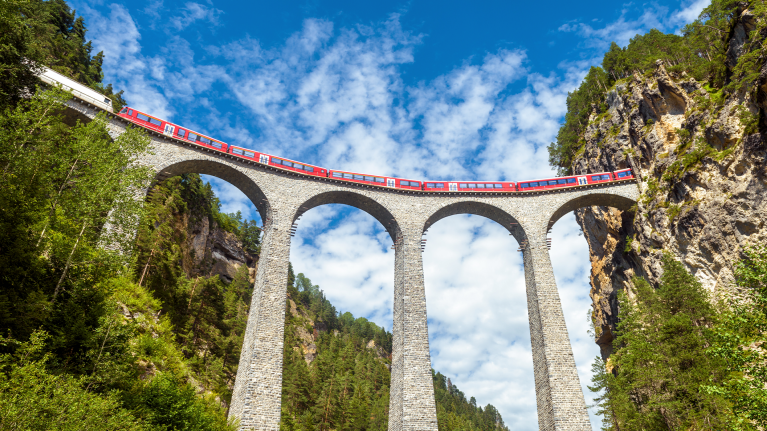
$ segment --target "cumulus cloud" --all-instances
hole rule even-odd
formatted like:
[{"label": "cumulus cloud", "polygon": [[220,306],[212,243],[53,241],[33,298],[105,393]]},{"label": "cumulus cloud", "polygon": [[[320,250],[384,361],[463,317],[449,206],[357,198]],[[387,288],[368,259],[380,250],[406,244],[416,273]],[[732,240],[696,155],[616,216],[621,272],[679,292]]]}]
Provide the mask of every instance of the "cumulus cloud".
[{"label": "cumulus cloud", "polygon": [[207,6],[193,2],[187,2],[181,10],[179,15],[169,20],[170,25],[178,30],[182,30],[198,21],[204,21],[214,26],[218,24],[219,17],[223,14],[223,11],[211,6]]},{"label": "cumulus cloud", "polygon": [[89,34],[93,39],[94,52],[102,51],[106,52],[103,68],[108,71],[109,79],[105,82],[112,82],[116,88],[123,89],[133,105],[137,108],[161,117],[169,117],[171,112],[169,105],[161,89],[162,82],[157,79],[158,75],[156,69],[157,63],[145,58],[141,53],[141,35],[130,13],[124,6],[116,4],[110,4],[108,17],[87,5],[82,9],[89,19]]}]

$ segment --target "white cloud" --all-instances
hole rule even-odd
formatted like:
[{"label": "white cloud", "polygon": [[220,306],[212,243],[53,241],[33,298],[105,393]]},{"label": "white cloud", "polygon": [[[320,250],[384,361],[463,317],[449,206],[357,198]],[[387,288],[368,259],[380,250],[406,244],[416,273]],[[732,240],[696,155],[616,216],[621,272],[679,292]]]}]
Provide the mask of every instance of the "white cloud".
[{"label": "white cloud", "polygon": [[179,15],[174,14],[168,21],[175,29],[182,30],[198,21],[202,20],[214,26],[218,24],[219,17],[223,14],[223,11],[213,7],[193,2],[187,2],[181,10]]},{"label": "white cloud", "polygon": [[83,9],[88,17],[89,27],[89,36],[93,38],[94,52],[104,51],[105,55],[103,67],[108,78],[104,81],[114,83],[115,89],[124,89],[132,105],[138,109],[166,118],[170,116],[171,111],[167,101],[158,87],[156,63],[152,64],[156,67],[150,67],[151,61],[142,56],[140,43],[141,37],[135,22],[128,11],[124,6],[112,3],[109,7],[109,16],[106,17],[86,4]]},{"label": "white cloud", "polygon": [[712,2],[709,0],[692,0],[688,5],[675,13],[672,17],[672,22],[676,25],[681,27],[696,20],[706,6],[707,6]]}]

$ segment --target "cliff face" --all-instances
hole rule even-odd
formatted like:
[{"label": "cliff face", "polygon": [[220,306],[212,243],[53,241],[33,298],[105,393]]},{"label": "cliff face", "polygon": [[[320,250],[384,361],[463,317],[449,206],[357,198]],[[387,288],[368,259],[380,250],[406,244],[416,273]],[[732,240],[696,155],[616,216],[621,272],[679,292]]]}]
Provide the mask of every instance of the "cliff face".
[{"label": "cliff face", "polygon": [[[622,289],[631,294],[631,278],[642,275],[656,286],[661,274],[660,258],[665,251],[671,253],[715,295],[731,289],[735,264],[740,260],[743,246],[765,241],[767,232],[764,221],[767,214],[767,184],[765,180],[765,137],[757,132],[767,101],[767,64],[762,70],[761,86],[750,94],[742,92],[725,99],[720,92],[709,91],[693,79],[668,73],[663,64],[657,63],[654,72],[620,81],[608,92],[606,112],[592,114],[585,135],[585,147],[573,164],[575,174],[603,172],[632,167],[641,178],[639,182],[642,198],[634,212],[623,212],[610,208],[595,207],[578,210],[575,217],[583,229],[590,248],[593,317],[597,342],[602,349],[603,358],[609,356],[618,313],[617,292]],[[727,59],[730,68],[736,64],[751,18],[746,11],[734,28]]]},{"label": "cliff face", "polygon": [[247,265],[251,284],[255,279],[255,270],[258,256],[248,253],[244,248],[242,242],[232,233],[224,230],[215,223],[211,223],[208,216],[191,218],[190,213],[184,213],[182,222],[186,229],[186,243],[184,249],[184,256],[183,265],[185,272],[191,277],[198,276],[219,276],[226,282],[231,282],[237,271],[243,265]]}]

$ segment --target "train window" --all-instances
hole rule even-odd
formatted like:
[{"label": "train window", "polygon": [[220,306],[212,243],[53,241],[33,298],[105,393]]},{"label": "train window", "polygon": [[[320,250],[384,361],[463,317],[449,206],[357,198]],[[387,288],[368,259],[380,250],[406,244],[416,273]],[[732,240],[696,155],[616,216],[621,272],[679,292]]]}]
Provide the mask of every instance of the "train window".
[{"label": "train window", "polygon": [[468,184],[468,188],[476,188],[477,185],[475,184],[470,184],[472,183]]},{"label": "train window", "polygon": [[593,181],[599,181],[601,178],[601,176],[597,175],[596,176],[592,176],[591,179]]},{"label": "train window", "polygon": [[375,182],[383,183],[386,181],[382,178],[375,177]]},{"label": "train window", "polygon": [[185,130],[180,128],[178,129],[177,130],[177,136],[182,137],[184,136],[185,132]]},{"label": "train window", "polygon": [[241,150],[237,148],[232,148],[232,152],[233,154],[244,155],[244,152]]},{"label": "train window", "polygon": [[520,184],[519,185],[520,188],[525,188],[529,187],[529,184],[525,183],[522,183]]},{"label": "train window", "polygon": [[503,184],[494,184],[494,188],[503,188]]},{"label": "train window", "polygon": [[485,184],[476,184],[476,188],[485,188]]},{"label": "train window", "polygon": [[528,184],[530,185],[528,186],[533,187],[538,187],[539,183],[537,182],[532,182]]},{"label": "train window", "polygon": [[127,112],[128,108],[126,107],[125,107],[119,112],[123,114]]},{"label": "train window", "polygon": [[568,184],[572,184],[576,183],[576,179],[574,178],[568,178],[567,181]]},{"label": "train window", "polygon": [[209,143],[216,148],[222,149],[222,144],[215,141],[213,141]]},{"label": "train window", "polygon": [[199,136],[197,140],[206,144],[211,144],[211,140],[205,137],[201,136]]},{"label": "train window", "polygon": [[367,181],[371,182],[373,181],[373,177],[369,176],[364,176],[364,180]]},{"label": "train window", "polygon": [[410,182],[408,181],[401,180],[400,183],[401,186],[410,186]]},{"label": "train window", "polygon": [[343,177],[342,173],[338,172],[334,172],[333,171],[332,176],[336,178],[341,178]]},{"label": "train window", "polygon": [[244,150],[244,155],[248,157],[252,157],[251,158],[255,157],[255,154],[253,152],[245,151]]},{"label": "train window", "polygon": [[566,180],[564,179],[559,179],[561,180],[557,180],[557,184],[566,184]]},{"label": "train window", "polygon": [[314,168],[309,166],[304,166],[304,170],[310,172],[314,172]]},{"label": "train window", "polygon": [[620,172],[616,175],[620,178],[626,177],[628,174],[628,172]]},{"label": "train window", "polygon": [[189,132],[187,139],[194,142],[195,141],[197,140],[198,136],[195,134],[191,132]]},{"label": "train window", "polygon": [[357,180],[364,180],[364,176],[360,175],[354,175],[354,179]]},{"label": "train window", "polygon": [[143,114],[139,113],[137,113],[136,117],[141,120],[145,121],[149,121],[149,117]]},{"label": "train window", "polygon": [[133,110],[131,109],[128,110],[128,115],[131,116],[133,116]]},{"label": "train window", "polygon": [[610,176],[608,175],[602,175],[601,178],[603,180],[610,180]]},{"label": "train window", "polygon": [[461,188],[468,188],[468,184],[463,183],[458,186]]},{"label": "train window", "polygon": [[155,119],[151,117],[149,117],[149,122],[157,126],[161,126],[162,122],[159,120]]},{"label": "train window", "polygon": [[352,174],[344,173],[343,176],[346,179],[353,179],[353,175]]}]

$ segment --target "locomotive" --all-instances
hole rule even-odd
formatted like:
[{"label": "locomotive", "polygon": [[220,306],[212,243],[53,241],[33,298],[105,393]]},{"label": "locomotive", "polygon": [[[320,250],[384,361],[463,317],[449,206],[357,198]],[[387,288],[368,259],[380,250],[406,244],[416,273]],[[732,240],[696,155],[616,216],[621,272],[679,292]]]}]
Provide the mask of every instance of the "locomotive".
[{"label": "locomotive", "polygon": [[259,152],[254,150],[228,144],[187,128],[166,121],[126,106],[117,115],[137,125],[179,140],[191,143],[216,151],[257,162],[261,164],[306,175],[324,177],[335,180],[375,186],[436,193],[444,192],[453,193],[459,192],[484,193],[510,193],[529,192],[568,187],[574,187],[616,181],[629,180],[635,178],[630,168],[608,172],[516,182],[450,181],[424,181],[333,170]]}]

